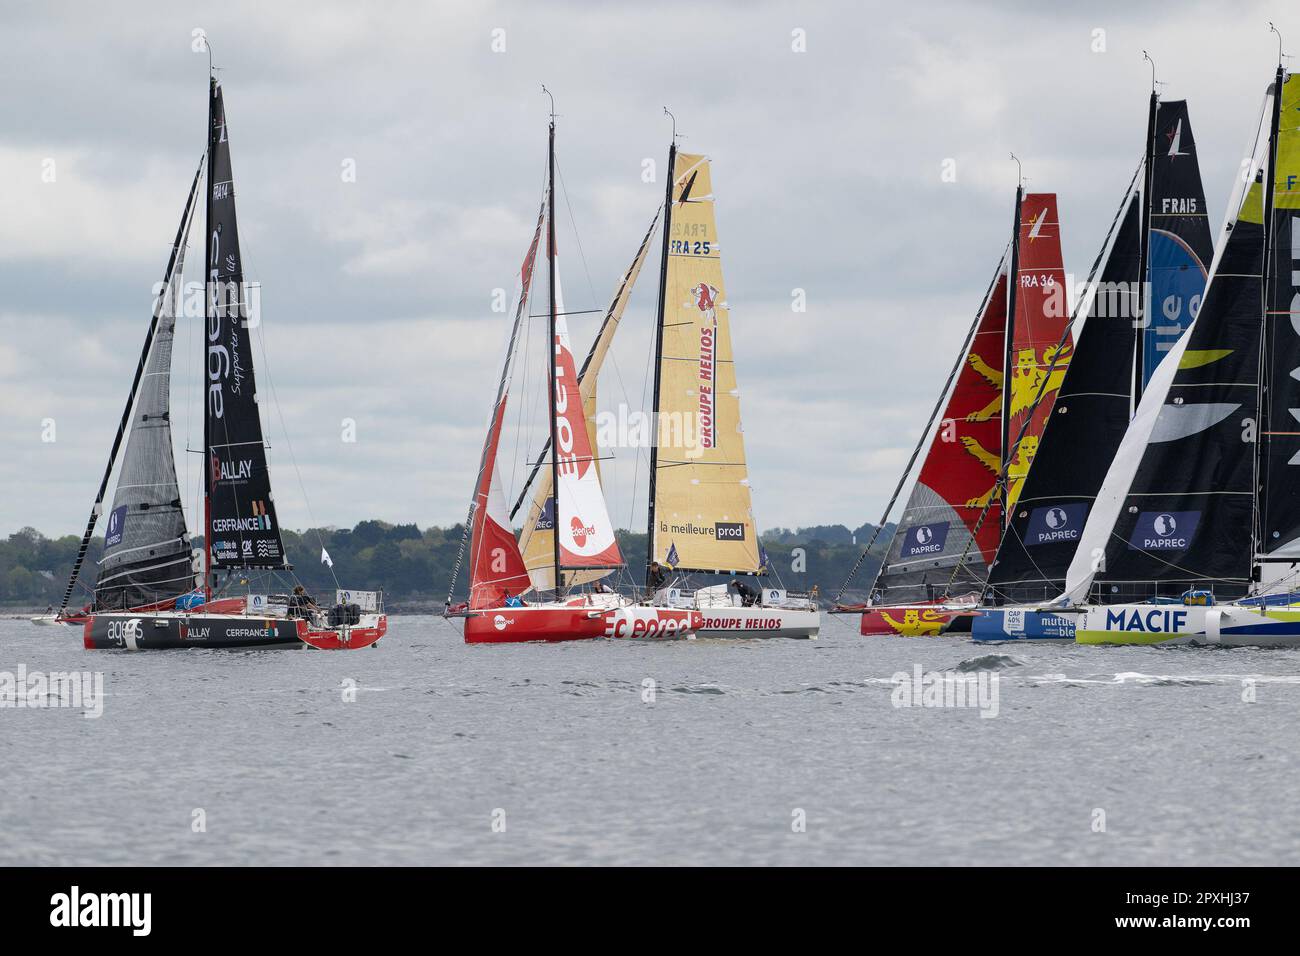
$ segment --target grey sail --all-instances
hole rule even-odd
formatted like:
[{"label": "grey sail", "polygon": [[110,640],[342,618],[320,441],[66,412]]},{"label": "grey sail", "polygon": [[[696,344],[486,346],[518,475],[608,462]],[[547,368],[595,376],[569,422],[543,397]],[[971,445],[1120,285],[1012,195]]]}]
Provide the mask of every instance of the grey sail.
[{"label": "grey sail", "polygon": [[172,265],[157,307],[157,319],[130,420],[127,443],[105,529],[105,544],[95,588],[95,607],[101,610],[136,608],[172,599],[196,586],[189,535],[184,516],[174,460],[170,414],[170,376],[176,317],[181,290],[186,236],[193,209],[192,195]]}]

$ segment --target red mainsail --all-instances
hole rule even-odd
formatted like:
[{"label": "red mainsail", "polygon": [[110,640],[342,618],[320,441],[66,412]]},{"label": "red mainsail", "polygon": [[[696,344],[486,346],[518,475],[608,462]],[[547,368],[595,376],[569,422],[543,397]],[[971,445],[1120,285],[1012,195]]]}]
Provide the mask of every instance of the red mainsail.
[{"label": "red mainsail", "polygon": [[[1063,337],[1069,318],[1055,194],[1026,194],[1021,201],[1015,248],[1004,256],[964,355],[927,453],[873,591],[877,605],[922,602],[980,590],[998,548],[1003,521],[998,479],[1006,467],[1012,505],[1023,482],[1070,355],[1070,339]],[[1008,320],[1010,262],[1016,262],[1015,301]],[[1014,449],[1007,463],[1006,448]]]}]

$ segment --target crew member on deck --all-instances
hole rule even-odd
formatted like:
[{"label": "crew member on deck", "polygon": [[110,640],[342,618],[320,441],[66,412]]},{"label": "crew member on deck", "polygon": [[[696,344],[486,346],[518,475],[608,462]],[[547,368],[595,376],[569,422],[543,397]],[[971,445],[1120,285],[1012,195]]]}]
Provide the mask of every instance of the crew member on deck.
[{"label": "crew member on deck", "polygon": [[288,602],[287,616],[292,619],[298,619],[311,620],[313,614],[318,608],[313,597],[305,594],[305,588],[301,585],[296,585]]},{"label": "crew member on deck", "polygon": [[728,590],[737,595],[741,598],[743,606],[753,606],[759,594],[751,587],[733,576],[728,585]]},{"label": "crew member on deck", "polygon": [[667,582],[667,575],[657,561],[652,561],[649,567],[648,574],[648,583],[651,591],[657,591],[665,586]]}]

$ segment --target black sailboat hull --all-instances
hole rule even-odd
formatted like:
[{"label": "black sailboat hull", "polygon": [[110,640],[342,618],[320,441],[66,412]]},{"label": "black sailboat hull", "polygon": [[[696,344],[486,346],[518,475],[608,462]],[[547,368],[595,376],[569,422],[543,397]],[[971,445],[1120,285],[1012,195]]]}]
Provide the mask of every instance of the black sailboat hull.
[{"label": "black sailboat hull", "polygon": [[88,649],[121,649],[140,650],[194,648],[227,649],[305,646],[298,635],[299,622],[295,620],[257,618],[229,615],[123,614],[95,614],[84,625],[84,646]]}]

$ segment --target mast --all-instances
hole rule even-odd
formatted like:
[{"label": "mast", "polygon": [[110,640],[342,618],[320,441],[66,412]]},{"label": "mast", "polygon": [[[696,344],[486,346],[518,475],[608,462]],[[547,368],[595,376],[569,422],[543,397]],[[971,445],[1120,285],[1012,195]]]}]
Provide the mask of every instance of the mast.
[{"label": "mast", "polygon": [[1137,333],[1134,338],[1134,371],[1130,415],[1134,413],[1139,402],[1144,388],[1146,339],[1151,319],[1149,314],[1150,304],[1150,241],[1153,194],[1155,125],[1158,105],[1158,96],[1153,80],[1153,87],[1150,95],[1143,179],[1143,199],[1141,214],[1137,301]]},{"label": "mast", "polygon": [[557,317],[554,209],[555,173],[555,117],[553,99],[548,138],[547,243],[549,308],[548,313],[548,329],[549,355],[548,370],[549,386],[548,407],[549,411],[552,482],[552,504],[556,532],[553,536],[554,591],[556,600],[560,599],[562,586],[559,536],[558,531],[559,517],[558,446],[556,396],[556,365]]},{"label": "mast", "polygon": [[[1000,536],[1005,532],[1010,516],[1008,504],[1010,453],[1010,424],[1013,392],[1011,378],[1013,373],[1015,318],[1019,281],[1019,246],[1021,210],[1024,195],[1023,176],[1018,174],[1008,281],[1008,297],[1004,344],[1001,421],[1001,467],[999,479],[1000,509]],[[1021,164],[1016,159],[1019,171]]]},{"label": "mast", "polygon": [[141,381],[153,344],[161,313],[170,294],[174,270],[186,237],[199,181],[204,165],[205,157],[200,160],[168,261],[163,289],[155,307],[119,425],[83,537],[62,600],[59,613],[66,611],[99,517],[109,480],[129,424]]},{"label": "mast", "polygon": [[650,450],[648,489],[646,583],[649,587],[649,571],[651,562],[655,560],[654,543],[656,482],[658,462],[659,416],[663,340],[666,300],[666,290],[672,218],[672,207],[675,175],[676,143],[675,122],[674,118],[672,139],[668,156],[668,167],[665,194],[662,251],[655,334],[654,373],[651,416],[653,435]]},{"label": "mast", "polygon": [[[1263,551],[1263,533],[1261,502],[1265,474],[1262,461],[1264,438],[1270,434],[1269,407],[1267,399],[1271,366],[1267,360],[1269,336],[1269,317],[1276,295],[1271,281],[1276,269],[1273,260],[1275,231],[1273,219],[1276,178],[1277,153],[1281,107],[1285,77],[1279,32],[1279,61],[1275,77],[1266,165],[1267,172],[1263,184],[1263,220],[1264,240],[1261,273],[1261,330],[1259,345],[1257,380],[1257,407],[1259,420],[1254,445],[1254,470],[1252,514],[1250,581],[1260,581],[1259,559]],[[1277,31],[1270,22],[1270,30]]]},{"label": "mast", "polygon": [[[217,82],[214,74],[210,73],[208,138],[207,143],[208,181],[209,187],[206,191],[205,270],[205,327],[210,327],[216,307],[215,298],[218,294],[215,279],[217,265],[214,259],[214,237],[213,232],[214,208],[214,194],[211,162],[215,130],[218,120],[216,112],[216,96]],[[212,598],[212,555],[211,482],[206,479],[203,483],[204,537],[204,557],[203,586],[205,603]],[[211,453],[210,419],[205,407],[203,443],[205,462]]]}]

